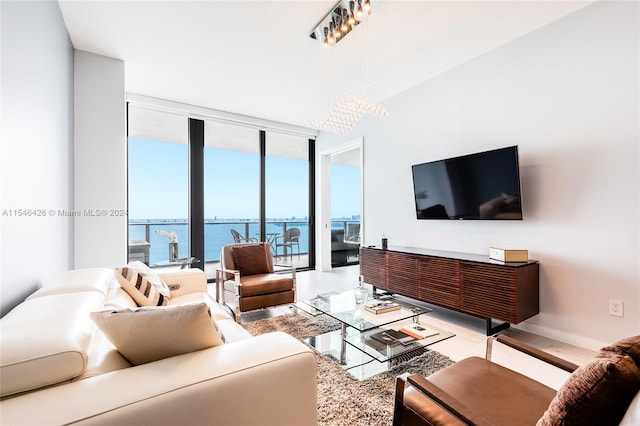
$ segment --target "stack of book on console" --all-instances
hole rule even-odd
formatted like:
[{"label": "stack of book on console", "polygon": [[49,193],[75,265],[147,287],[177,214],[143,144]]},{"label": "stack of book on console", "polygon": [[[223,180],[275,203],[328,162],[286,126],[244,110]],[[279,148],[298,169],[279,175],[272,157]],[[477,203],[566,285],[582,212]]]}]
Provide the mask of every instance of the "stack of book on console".
[{"label": "stack of book on console", "polygon": [[377,314],[379,314],[398,310],[402,307],[397,303],[389,301],[378,300],[374,300],[366,303],[364,306],[364,310]]}]

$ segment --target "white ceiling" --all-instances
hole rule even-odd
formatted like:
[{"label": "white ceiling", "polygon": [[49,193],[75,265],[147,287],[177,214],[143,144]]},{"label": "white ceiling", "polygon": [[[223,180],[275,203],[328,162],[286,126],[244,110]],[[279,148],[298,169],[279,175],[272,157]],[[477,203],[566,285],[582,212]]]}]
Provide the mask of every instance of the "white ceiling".
[{"label": "white ceiling", "polygon": [[334,48],[325,48],[307,35],[338,1],[73,1],[59,0],[62,13],[74,48],[124,60],[127,92],[308,127],[310,119],[321,120],[344,82],[353,79],[363,80],[373,85],[372,100],[379,102],[585,6],[592,1],[555,1],[551,0],[509,1],[409,1],[387,0],[381,2],[365,24],[359,26]]}]

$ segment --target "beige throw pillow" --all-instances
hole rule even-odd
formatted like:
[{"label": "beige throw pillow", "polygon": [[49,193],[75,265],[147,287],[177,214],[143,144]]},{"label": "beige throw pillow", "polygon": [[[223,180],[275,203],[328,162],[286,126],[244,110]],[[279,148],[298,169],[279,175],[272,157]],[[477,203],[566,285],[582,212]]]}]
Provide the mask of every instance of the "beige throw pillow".
[{"label": "beige throw pillow", "polygon": [[138,308],[135,312],[129,309],[94,312],[90,314],[92,319],[123,356],[134,365],[142,364],[223,344],[223,341],[206,302],[179,306]]},{"label": "beige throw pillow", "polygon": [[134,300],[140,306],[162,306],[166,305],[170,297],[170,291],[166,283],[146,265],[139,261],[134,261],[123,267],[116,268],[116,276],[121,286]]}]

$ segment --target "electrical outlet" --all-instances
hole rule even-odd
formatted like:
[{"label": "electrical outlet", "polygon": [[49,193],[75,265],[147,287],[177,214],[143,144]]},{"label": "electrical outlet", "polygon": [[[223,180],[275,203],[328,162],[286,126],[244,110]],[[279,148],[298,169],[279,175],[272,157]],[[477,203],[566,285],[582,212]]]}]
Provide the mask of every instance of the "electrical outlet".
[{"label": "electrical outlet", "polygon": [[623,301],[621,300],[610,299],[609,302],[609,314],[613,316],[616,316],[623,317]]}]

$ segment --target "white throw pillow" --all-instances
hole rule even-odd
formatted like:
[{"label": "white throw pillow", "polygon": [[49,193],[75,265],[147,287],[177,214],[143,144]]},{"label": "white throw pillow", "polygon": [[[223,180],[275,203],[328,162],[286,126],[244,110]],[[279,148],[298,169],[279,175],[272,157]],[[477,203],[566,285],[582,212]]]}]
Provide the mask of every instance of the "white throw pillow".
[{"label": "white throw pillow", "polygon": [[136,365],[150,362],[223,344],[223,340],[206,303],[200,303],[179,306],[159,307],[146,307],[135,310],[125,309],[90,313],[92,319],[123,356],[132,364]]},{"label": "white throw pillow", "polygon": [[170,291],[166,283],[146,265],[139,261],[134,261],[123,267],[116,268],[116,276],[121,286],[135,301],[140,306],[162,306],[166,305],[170,297]]}]

